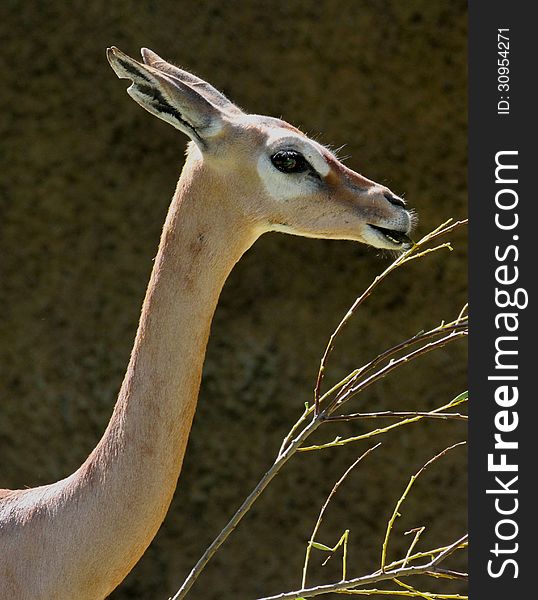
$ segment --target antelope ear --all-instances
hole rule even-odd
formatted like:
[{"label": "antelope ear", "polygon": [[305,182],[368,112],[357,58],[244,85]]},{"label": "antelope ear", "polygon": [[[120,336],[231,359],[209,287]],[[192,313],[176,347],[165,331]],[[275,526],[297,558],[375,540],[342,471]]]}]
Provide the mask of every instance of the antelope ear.
[{"label": "antelope ear", "polygon": [[147,111],[167,122],[186,134],[199,146],[204,149],[207,141],[221,133],[224,123],[224,114],[216,105],[186,82],[182,81],[170,74],[146,64],[142,64],[128,56],[115,47],[107,48],[107,57],[111,66],[120,79],[129,79],[133,82],[127,90],[128,94]]},{"label": "antelope ear", "polygon": [[229,114],[242,114],[241,109],[234,104],[223,94],[210,84],[198,77],[166,61],[153,51],[147,48],[141,48],[141,54],[145,64],[155,68],[160,71],[176,78],[190,86],[219,108]]}]

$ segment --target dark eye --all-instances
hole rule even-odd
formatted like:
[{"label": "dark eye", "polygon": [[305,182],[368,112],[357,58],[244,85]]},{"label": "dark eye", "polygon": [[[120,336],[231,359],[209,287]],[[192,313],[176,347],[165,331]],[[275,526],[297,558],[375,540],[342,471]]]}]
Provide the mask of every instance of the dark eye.
[{"label": "dark eye", "polygon": [[306,160],[299,152],[288,150],[284,151],[279,151],[272,155],[271,158],[272,164],[280,171],[284,173],[297,173],[304,172],[311,169],[310,165]]}]

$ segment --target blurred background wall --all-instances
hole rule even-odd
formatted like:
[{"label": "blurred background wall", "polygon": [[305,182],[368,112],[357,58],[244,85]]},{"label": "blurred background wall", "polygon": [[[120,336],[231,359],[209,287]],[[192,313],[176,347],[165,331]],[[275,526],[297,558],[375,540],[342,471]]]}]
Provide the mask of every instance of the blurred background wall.
[{"label": "blurred background wall", "polygon": [[[97,442],[109,418],[128,358],[162,223],[181,167],[186,137],[143,111],[129,98],[105,59],[104,48],[113,44],[135,57],[144,45],[215,84],[247,111],[281,116],[326,144],[343,145],[349,166],[403,195],[420,216],[418,236],[450,217],[461,218],[466,214],[466,5],[465,1],[387,0],[266,2],[202,0],[195,2],[166,0],[61,2],[4,0],[0,7],[1,64],[0,123],[0,487],[34,486],[62,478],[76,469]],[[324,343],[350,304],[390,259],[376,251],[351,242],[317,241],[273,234],[264,236],[237,266],[226,286],[214,320],[197,413],[178,490],[165,523],[145,556],[112,598],[167,598],[175,591],[191,567],[271,462],[283,437],[310,398]],[[190,596],[202,599],[247,599],[298,587],[305,546],[322,502],[340,475],[368,443],[299,456],[290,463],[210,565]],[[394,343],[456,314],[466,298],[465,236],[452,235],[455,251],[434,256],[392,276],[353,320],[331,357],[328,384]],[[359,575],[378,564],[385,524],[410,474],[439,449],[465,437],[463,425],[436,421],[416,424],[384,438],[384,445],[350,476],[329,509],[319,540],[331,545],[350,528],[349,575]],[[465,531],[466,454],[458,449],[424,477],[406,505],[391,547],[393,559],[409,542],[402,531],[425,524],[422,549],[449,542]],[[350,408],[357,410],[412,410],[439,407],[466,387],[465,347],[459,343],[422,360],[372,388]],[[338,558],[321,568],[322,556],[313,557],[312,583],[339,578]],[[319,439],[365,430],[369,422],[326,428]]]}]

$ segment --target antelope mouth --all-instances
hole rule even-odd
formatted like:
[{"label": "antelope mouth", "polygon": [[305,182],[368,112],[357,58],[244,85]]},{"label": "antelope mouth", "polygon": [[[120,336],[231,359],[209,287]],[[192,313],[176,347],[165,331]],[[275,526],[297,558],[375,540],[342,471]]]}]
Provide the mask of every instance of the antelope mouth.
[{"label": "antelope mouth", "polygon": [[382,237],[384,241],[388,242],[402,249],[406,249],[412,246],[413,242],[408,236],[405,232],[400,231],[386,228],[376,225],[369,224],[369,227],[374,230]]}]

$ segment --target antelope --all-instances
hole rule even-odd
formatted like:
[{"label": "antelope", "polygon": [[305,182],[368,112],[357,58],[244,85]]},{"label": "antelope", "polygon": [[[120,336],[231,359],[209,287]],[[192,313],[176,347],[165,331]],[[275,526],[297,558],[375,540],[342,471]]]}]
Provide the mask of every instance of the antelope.
[{"label": "antelope", "polygon": [[107,51],[108,61],[118,77],[132,81],[126,92],[142,107],[190,137],[186,158],[163,228],[127,370],[112,415],[103,436],[81,467],[65,479],[35,488],[0,491],[0,598],[13,600],[92,600],[105,598],[121,583],[143,554],[163,522],[176,487],[197,402],[204,358],[213,316],[222,287],[233,266],[261,235],[272,230],[305,237],[353,240],[379,248],[401,250],[408,247],[413,218],[402,199],[387,188],[344,166],[332,152],[283,120],[244,112],[209,83],[167,62],[149,49],[142,48],[142,63],[111,46]]}]

